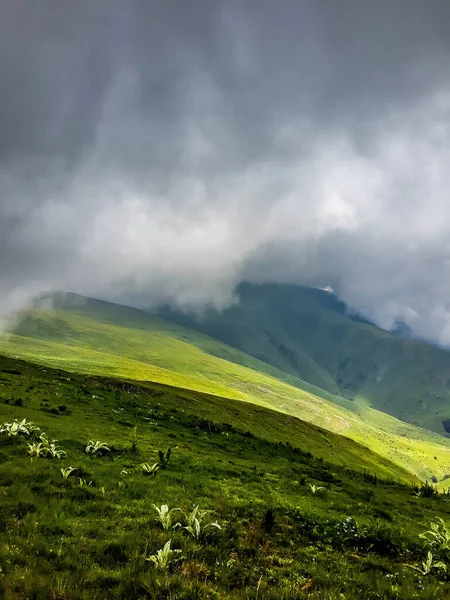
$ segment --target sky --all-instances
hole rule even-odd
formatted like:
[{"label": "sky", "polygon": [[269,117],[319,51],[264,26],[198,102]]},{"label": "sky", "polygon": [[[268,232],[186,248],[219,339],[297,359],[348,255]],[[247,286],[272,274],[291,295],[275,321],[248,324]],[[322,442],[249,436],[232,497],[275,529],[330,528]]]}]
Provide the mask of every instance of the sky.
[{"label": "sky", "polygon": [[339,0],[93,0],[0,0],[0,318],[24,305],[32,296],[53,288],[145,306],[169,302],[181,308],[199,310],[206,306],[224,307],[235,300],[234,290],[239,281],[292,283],[333,288],[350,307],[388,329],[401,319],[418,335],[444,345],[450,345],[450,9],[449,0]]}]

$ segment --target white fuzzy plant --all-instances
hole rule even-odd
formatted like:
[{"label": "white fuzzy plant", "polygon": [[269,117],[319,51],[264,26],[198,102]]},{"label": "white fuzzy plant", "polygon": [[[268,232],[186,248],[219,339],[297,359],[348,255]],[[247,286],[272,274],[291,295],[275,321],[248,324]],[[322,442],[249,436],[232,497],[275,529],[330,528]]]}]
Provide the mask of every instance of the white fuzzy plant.
[{"label": "white fuzzy plant", "polygon": [[146,560],[153,563],[155,567],[161,570],[167,570],[170,566],[170,565],[180,561],[183,557],[180,549],[171,549],[171,540],[168,540],[162,549],[160,549],[154,554],[148,557]]},{"label": "white fuzzy plant", "polygon": [[203,524],[204,519],[210,511],[205,510],[201,510],[197,504],[189,514],[183,513],[187,524],[182,528],[189,532],[194,538],[198,540],[204,531],[209,528],[215,528],[221,531],[221,526],[216,521]]},{"label": "white fuzzy plant", "polygon": [[33,434],[39,434],[40,428],[35,425],[31,422],[24,418],[21,422],[16,419],[10,423],[4,422],[0,427],[0,433],[9,436],[25,436],[29,437]]},{"label": "white fuzzy plant", "polygon": [[172,515],[177,512],[181,512],[180,508],[169,509],[168,505],[162,505],[159,507],[154,504],[152,505],[155,510],[157,514],[157,519],[161,524],[165,532],[169,531],[173,528],[180,526],[180,523],[175,523],[173,520]]},{"label": "white fuzzy plant", "polygon": [[66,457],[66,453],[58,444],[58,440],[54,440],[50,441],[44,432],[39,437],[39,442],[34,442],[28,443],[28,455],[33,458],[34,457],[40,457],[62,459]]},{"label": "white fuzzy plant", "polygon": [[100,456],[111,451],[109,447],[105,442],[89,440],[87,444],[85,449],[85,453],[90,454],[94,456]]}]

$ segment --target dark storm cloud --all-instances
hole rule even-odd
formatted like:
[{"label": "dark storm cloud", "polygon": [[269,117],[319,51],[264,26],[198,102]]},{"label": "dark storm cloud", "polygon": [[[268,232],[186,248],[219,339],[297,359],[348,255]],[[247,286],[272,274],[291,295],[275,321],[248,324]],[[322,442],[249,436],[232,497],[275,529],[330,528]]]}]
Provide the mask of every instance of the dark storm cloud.
[{"label": "dark storm cloud", "polygon": [[449,165],[450,155],[450,6],[446,0],[361,2],[354,0],[267,1],[97,0],[0,0],[0,307],[3,314],[38,292],[55,287],[90,294],[149,303],[169,300],[185,306],[223,305],[231,300],[235,284],[243,278],[259,281],[284,281],[332,286],[353,306],[386,327],[401,317],[420,334],[450,343],[450,246]]}]

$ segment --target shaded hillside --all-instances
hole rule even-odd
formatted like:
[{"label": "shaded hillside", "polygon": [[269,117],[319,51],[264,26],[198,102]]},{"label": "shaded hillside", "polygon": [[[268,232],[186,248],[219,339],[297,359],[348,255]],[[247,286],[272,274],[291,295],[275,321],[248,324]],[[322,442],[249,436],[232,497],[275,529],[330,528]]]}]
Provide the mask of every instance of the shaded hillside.
[{"label": "shaded hillside", "polygon": [[334,394],[357,400],[408,422],[445,434],[446,430],[450,431],[450,352],[416,339],[408,339],[381,329],[361,318],[348,315],[345,306],[332,294],[321,290],[287,285],[256,285],[244,284],[239,287],[240,302],[222,313],[211,311],[198,318],[169,310],[161,311],[165,318],[214,337],[286,372]]}]

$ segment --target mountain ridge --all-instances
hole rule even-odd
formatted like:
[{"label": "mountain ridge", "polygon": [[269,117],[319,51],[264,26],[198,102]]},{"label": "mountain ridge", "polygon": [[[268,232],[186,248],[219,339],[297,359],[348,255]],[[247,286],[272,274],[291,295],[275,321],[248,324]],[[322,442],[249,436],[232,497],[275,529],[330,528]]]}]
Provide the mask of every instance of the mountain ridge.
[{"label": "mountain ridge", "polygon": [[332,394],[366,404],[412,424],[422,426],[444,435],[450,431],[450,425],[446,425],[450,417],[450,352],[423,340],[384,330],[357,315],[348,314],[346,305],[333,294],[318,289],[272,284],[245,284],[238,287],[240,302],[221,312],[210,310],[205,312],[200,318],[164,307],[159,312],[165,319],[205,333]]}]

